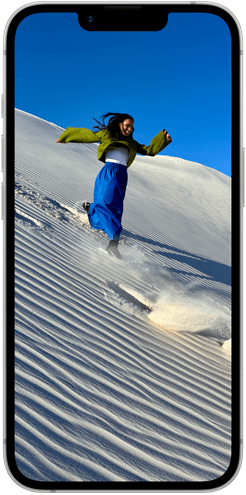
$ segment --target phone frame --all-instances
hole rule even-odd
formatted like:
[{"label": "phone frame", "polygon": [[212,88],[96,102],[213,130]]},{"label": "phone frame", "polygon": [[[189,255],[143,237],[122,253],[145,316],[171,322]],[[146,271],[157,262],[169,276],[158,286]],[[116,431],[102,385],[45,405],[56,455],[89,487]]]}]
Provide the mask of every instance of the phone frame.
[{"label": "phone frame", "polygon": [[[194,482],[189,483],[189,490],[203,491],[214,490],[229,483],[239,470],[242,458],[242,315],[243,311],[242,298],[242,217],[244,202],[244,155],[242,133],[242,58],[243,54],[241,29],[236,18],[226,9],[211,3],[186,3],[157,3],[169,12],[205,12],[219,15],[227,24],[231,32],[232,40],[232,129],[231,139],[232,147],[232,163],[234,167],[232,175],[232,269],[232,326],[238,330],[233,334],[232,361],[232,451],[230,467],[219,480],[198,483]],[[17,469],[13,458],[14,446],[14,429],[13,425],[14,411],[14,348],[13,344],[14,318],[13,304],[14,298],[14,183],[13,176],[15,153],[13,143],[14,121],[14,89],[13,85],[14,65],[14,40],[15,32],[21,20],[32,13],[44,12],[76,12],[84,17],[84,9],[88,7],[93,13],[101,9],[102,4],[76,3],[48,3],[42,2],[29,5],[20,9],[11,17],[5,30],[4,45],[4,94],[3,98],[4,118],[4,156],[3,160],[4,180],[3,206],[4,232],[4,311],[5,397],[4,437],[5,441],[5,462],[10,475],[22,486],[36,490],[47,491],[60,489],[60,483],[52,482],[42,482],[42,490],[39,483],[31,480],[27,484],[26,479]],[[98,488],[99,482],[63,482],[62,491],[96,491],[108,489],[108,491],[126,490],[124,483],[110,482]],[[148,483],[148,489],[170,491],[187,490],[187,483],[175,482],[175,486],[170,482]],[[134,490],[147,490],[145,482],[130,483],[127,489]],[[147,5],[152,8],[156,4],[142,1],[140,5]],[[132,3],[120,2],[116,5],[135,5]],[[95,23],[90,24],[90,30],[95,30]]]}]

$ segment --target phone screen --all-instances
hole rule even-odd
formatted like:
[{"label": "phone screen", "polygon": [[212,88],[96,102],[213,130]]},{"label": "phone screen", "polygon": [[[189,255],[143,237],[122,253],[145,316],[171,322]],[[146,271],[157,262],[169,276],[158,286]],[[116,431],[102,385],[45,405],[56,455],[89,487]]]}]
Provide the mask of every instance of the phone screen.
[{"label": "phone screen", "polygon": [[[6,458],[12,476],[23,486],[36,489],[106,489],[137,489],[202,490],[220,488],[235,474],[240,456],[239,372],[240,356],[240,224],[242,201],[240,174],[240,31],[234,18],[221,8],[209,5],[171,6],[167,9],[149,5],[148,17],[136,24],[137,16],[145,12],[143,6],[123,6],[112,9],[87,5],[79,12],[72,4],[24,7],[10,22],[7,34],[7,82],[12,80],[14,90],[7,89],[6,154],[7,213],[6,232],[7,261],[15,269],[7,284],[6,337],[8,386],[6,430],[7,437]],[[128,25],[129,19],[135,19],[134,27]]]}]

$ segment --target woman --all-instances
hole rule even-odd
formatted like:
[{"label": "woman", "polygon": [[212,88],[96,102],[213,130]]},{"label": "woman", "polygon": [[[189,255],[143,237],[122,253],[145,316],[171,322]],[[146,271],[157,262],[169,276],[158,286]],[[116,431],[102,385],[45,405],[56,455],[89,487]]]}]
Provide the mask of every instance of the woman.
[{"label": "woman", "polygon": [[[94,195],[93,203],[84,202],[83,207],[87,211],[90,224],[92,228],[102,230],[109,236],[109,243],[106,249],[109,254],[114,256],[119,259],[123,259],[118,250],[118,245],[120,234],[122,230],[121,222],[123,211],[123,205],[128,177],[127,173],[127,169],[133,162],[137,153],[143,155],[154,156],[164,149],[172,140],[166,130],[162,130],[152,140],[149,146],[142,145],[133,139],[134,123],[133,117],[125,113],[108,113],[102,116],[102,123],[95,121],[100,125],[93,128],[96,132],[82,128],[67,128],[56,142],[63,143],[73,142],[84,143],[88,143],[99,142],[98,151],[98,159],[105,163],[98,175],[95,182]],[[107,125],[104,122],[109,118]]]}]

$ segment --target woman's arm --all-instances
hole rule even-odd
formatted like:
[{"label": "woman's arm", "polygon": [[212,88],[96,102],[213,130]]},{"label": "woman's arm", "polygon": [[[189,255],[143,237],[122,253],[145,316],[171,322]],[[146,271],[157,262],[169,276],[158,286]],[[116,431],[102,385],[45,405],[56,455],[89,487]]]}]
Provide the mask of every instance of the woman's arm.
[{"label": "woman's arm", "polygon": [[164,135],[167,140],[167,141],[172,142],[172,139],[168,132],[164,129],[163,131]]},{"label": "woman's arm", "polygon": [[152,140],[149,146],[141,145],[137,142],[137,153],[144,155],[154,156],[156,155],[172,142],[172,139],[165,129],[161,131],[152,139]]},{"label": "woman's arm", "polygon": [[70,142],[81,143],[88,143],[101,142],[103,131],[100,131],[95,133],[92,131],[88,129],[84,128],[80,128],[68,127],[61,135],[56,143],[66,143]]}]

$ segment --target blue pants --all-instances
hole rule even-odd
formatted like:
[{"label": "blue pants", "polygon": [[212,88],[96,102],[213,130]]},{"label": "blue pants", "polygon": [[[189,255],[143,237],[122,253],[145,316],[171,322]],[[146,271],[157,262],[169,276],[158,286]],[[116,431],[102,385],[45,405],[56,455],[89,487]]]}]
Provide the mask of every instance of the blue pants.
[{"label": "blue pants", "polygon": [[119,240],[122,229],[121,221],[123,212],[123,204],[127,183],[128,176],[127,171],[127,167],[123,165],[111,162],[106,162],[96,178],[94,190],[94,201],[90,204],[90,208],[88,216],[90,224],[93,229],[101,229],[107,234],[110,240]]}]

